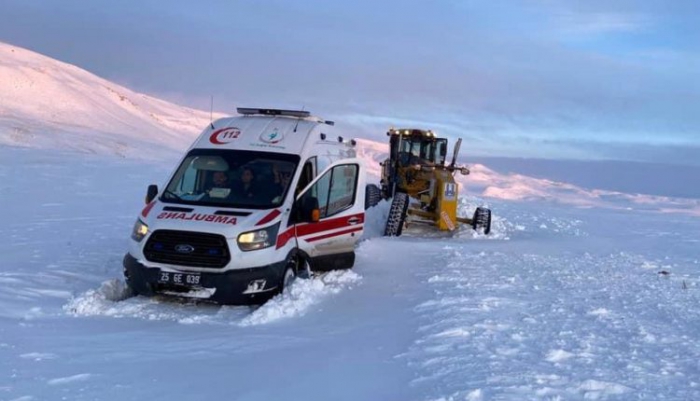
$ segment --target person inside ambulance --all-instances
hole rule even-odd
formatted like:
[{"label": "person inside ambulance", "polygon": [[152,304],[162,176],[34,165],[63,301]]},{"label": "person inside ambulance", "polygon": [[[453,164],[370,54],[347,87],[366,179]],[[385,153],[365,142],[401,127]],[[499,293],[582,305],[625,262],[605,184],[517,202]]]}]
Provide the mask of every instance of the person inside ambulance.
[{"label": "person inside ambulance", "polygon": [[276,203],[280,202],[282,197],[285,193],[291,179],[292,173],[285,164],[279,163],[273,163],[273,175],[274,181],[272,184],[272,191],[273,198],[272,202]]},{"label": "person inside ambulance", "polygon": [[227,173],[223,171],[215,171],[212,178],[213,188],[226,188],[229,186]]},{"label": "person inside ambulance", "polygon": [[231,192],[228,176],[227,172],[223,171],[215,171],[212,175],[211,182],[211,186],[207,193],[210,198],[215,199],[219,199],[228,197]]},{"label": "person inside ambulance", "polygon": [[257,191],[255,184],[255,173],[250,167],[244,167],[241,172],[240,179],[232,189],[232,196],[238,201],[245,203],[255,203]]}]

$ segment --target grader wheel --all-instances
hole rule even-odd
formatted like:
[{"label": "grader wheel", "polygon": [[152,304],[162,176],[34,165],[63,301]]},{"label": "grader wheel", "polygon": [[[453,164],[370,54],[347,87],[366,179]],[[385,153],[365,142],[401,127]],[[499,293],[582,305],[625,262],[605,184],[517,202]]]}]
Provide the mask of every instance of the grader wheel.
[{"label": "grader wheel", "polygon": [[491,230],[491,210],[487,208],[481,207],[477,207],[474,213],[472,220],[472,228],[477,231],[482,230],[485,235],[489,234]]},{"label": "grader wheel", "polygon": [[406,193],[396,192],[393,198],[388,217],[384,235],[387,236],[400,236],[402,232],[403,227],[409,203],[408,195]]}]

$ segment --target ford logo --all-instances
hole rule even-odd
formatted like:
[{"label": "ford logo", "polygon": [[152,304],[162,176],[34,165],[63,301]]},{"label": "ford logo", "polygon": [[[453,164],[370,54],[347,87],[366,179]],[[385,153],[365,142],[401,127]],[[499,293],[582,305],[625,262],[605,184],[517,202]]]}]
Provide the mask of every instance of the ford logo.
[{"label": "ford logo", "polygon": [[195,249],[192,245],[186,244],[179,244],[175,246],[175,251],[179,253],[187,254],[192,253]]}]

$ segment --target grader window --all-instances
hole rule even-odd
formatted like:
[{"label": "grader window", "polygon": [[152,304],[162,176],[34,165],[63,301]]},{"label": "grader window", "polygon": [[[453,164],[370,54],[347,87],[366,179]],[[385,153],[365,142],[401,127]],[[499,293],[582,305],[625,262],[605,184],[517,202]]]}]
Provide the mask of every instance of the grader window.
[{"label": "grader window", "polygon": [[432,133],[426,134],[422,131],[418,130],[414,130],[412,134],[396,135],[392,135],[390,141],[390,156],[392,160],[398,161],[399,165],[404,166],[411,164],[423,163],[427,164],[444,165],[447,152],[447,138],[436,138]]},{"label": "grader window", "polygon": [[413,138],[402,143],[402,151],[405,156],[401,159],[402,164],[410,163],[411,164],[423,164],[427,163],[442,164],[444,163],[444,156],[441,157],[440,152],[439,140],[423,138]]},{"label": "grader window", "polygon": [[436,139],[436,150],[435,154],[434,163],[440,165],[444,165],[447,153],[447,138]]}]

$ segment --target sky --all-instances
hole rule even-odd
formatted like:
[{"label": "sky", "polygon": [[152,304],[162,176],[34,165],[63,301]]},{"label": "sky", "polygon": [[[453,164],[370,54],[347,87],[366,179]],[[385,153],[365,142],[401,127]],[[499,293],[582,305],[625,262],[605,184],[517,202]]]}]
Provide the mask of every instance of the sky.
[{"label": "sky", "polygon": [[216,111],[232,114],[237,106],[305,109],[338,122],[338,126],[358,136],[382,140],[389,126],[432,129],[452,139],[463,137],[462,152],[481,156],[536,157],[555,159],[614,159],[700,165],[700,3],[696,0],[595,0],[365,1],[340,2],[316,1],[216,1],[200,2],[168,1],[75,1],[0,0],[0,40],[30,49],[80,67],[135,90],[199,109],[208,109],[213,95]]}]

